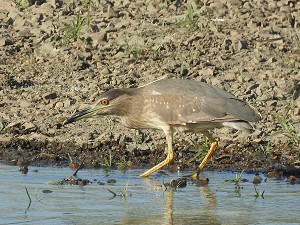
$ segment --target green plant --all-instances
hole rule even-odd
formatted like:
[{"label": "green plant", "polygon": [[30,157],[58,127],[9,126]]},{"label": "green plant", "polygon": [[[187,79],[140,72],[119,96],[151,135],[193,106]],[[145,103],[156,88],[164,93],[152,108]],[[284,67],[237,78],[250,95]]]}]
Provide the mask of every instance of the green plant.
[{"label": "green plant", "polygon": [[295,31],[295,37],[297,46],[300,51],[300,32]]},{"label": "green plant", "polygon": [[125,31],[125,51],[128,55],[132,55],[135,59],[137,59],[141,58],[144,53],[148,50],[149,46],[140,42],[140,39],[142,39],[142,32],[140,32],[136,34],[129,33],[128,31]]},{"label": "green plant", "polygon": [[238,175],[237,173],[235,179],[231,179],[225,180],[226,185],[227,184],[232,184],[232,182],[235,186],[235,192],[237,195],[237,197],[241,197],[241,188],[242,190],[241,183],[245,180],[242,178],[243,174],[244,171],[241,171]]},{"label": "green plant", "polygon": [[179,21],[177,24],[177,26],[183,27],[187,27],[189,31],[193,31],[197,29],[198,27],[197,21],[194,8],[190,5],[188,5],[187,8],[187,12],[184,19]]},{"label": "green plant", "polygon": [[130,164],[132,163],[130,161],[126,161],[124,156],[123,159],[123,160],[119,162],[115,163],[117,164],[117,168],[122,171],[126,171],[128,167],[129,163]]},{"label": "green plant", "polygon": [[99,117],[98,122],[99,120],[99,125],[106,128],[105,132],[103,132],[100,136],[95,139],[100,140],[107,134],[110,134],[110,136],[115,129],[117,125],[115,124],[117,124],[115,118],[111,117]]},{"label": "green plant", "polygon": [[[25,210],[25,214],[27,213],[30,208],[31,204],[33,201],[26,186],[25,187],[26,194],[29,200],[29,202],[27,208]],[[35,199],[36,202],[40,202],[47,197],[43,198],[41,198],[38,192],[38,188],[36,188],[35,191],[35,197],[36,201]],[[52,193],[51,192],[50,190],[47,190],[47,192],[46,191],[46,189],[44,193]]]},{"label": "green plant", "polygon": [[63,40],[63,45],[67,45],[72,42],[77,41],[78,39],[82,41],[86,44],[91,44],[91,40],[82,36],[81,33],[82,30],[85,25],[89,25],[90,21],[89,17],[85,18],[84,18],[78,13],[75,20],[69,24],[65,24],[65,27],[61,29],[64,33]]},{"label": "green plant", "polygon": [[300,142],[300,135],[297,131],[293,124],[292,117],[291,119],[290,113],[291,111],[294,107],[294,101],[292,100],[284,100],[286,101],[282,101],[282,104],[284,112],[283,115],[278,116],[277,115],[276,120],[279,125],[281,129],[280,133],[287,137],[288,139],[284,147],[285,148],[292,145],[298,145]]},{"label": "green plant", "polygon": [[106,168],[111,168],[112,166],[112,153],[110,148],[108,155],[108,156],[103,157],[103,159],[102,163],[99,164]]},{"label": "green plant", "polygon": [[117,197],[127,198],[132,196],[132,194],[129,190],[128,192],[128,187],[129,181],[127,181],[124,188],[119,191],[120,194],[118,194],[113,191],[109,189],[108,190],[109,192],[113,194],[113,198],[119,196]]},{"label": "green plant", "polygon": [[141,58],[141,57],[146,49],[146,46],[142,46],[137,44],[137,45],[132,46],[130,51],[130,55],[131,53],[134,57],[134,58],[138,59]]},{"label": "green plant", "polygon": [[282,116],[277,116],[276,119],[278,123],[281,128],[281,132],[284,136],[288,137],[288,139],[284,147],[285,148],[291,145],[298,144],[299,144],[300,140],[300,136],[293,124],[290,118],[289,118]]},{"label": "green plant", "polygon": [[29,0],[12,0],[13,3],[19,8],[26,8],[30,6],[31,4]]},{"label": "green plant", "polygon": [[260,198],[264,199],[264,196],[265,190],[261,191],[260,189],[259,192],[255,185],[254,184],[255,195],[254,196],[255,198],[262,197]]},{"label": "green plant", "polygon": [[191,160],[190,158],[189,162],[195,162],[199,163],[202,162],[203,159],[207,153],[207,148],[208,150],[210,146],[210,142],[203,134],[202,138],[201,145],[198,147],[194,149],[191,149],[192,153],[193,151],[195,155]]},{"label": "green plant", "polygon": [[183,77],[187,75],[188,73],[188,68],[187,70],[188,64],[189,63],[184,62],[183,61],[180,65],[179,71],[177,72],[170,71],[166,70],[165,72],[166,72],[168,77],[182,78]]},{"label": "green plant", "polygon": [[259,148],[261,151],[265,156],[269,155],[273,148],[271,145],[271,143],[267,141],[264,141],[268,144],[264,145],[260,145]]},{"label": "green plant", "polygon": [[243,179],[242,180],[243,172],[245,171],[242,171],[238,174],[236,174],[235,183],[235,185],[240,187],[241,183]]},{"label": "green plant", "polygon": [[165,2],[168,8],[172,3],[172,1],[170,0],[163,0],[164,4]]},{"label": "green plant", "polygon": [[242,176],[244,171],[242,171],[238,174],[236,174],[235,183],[235,192],[237,195],[237,197],[241,197],[241,189],[242,189],[241,185],[242,179],[243,181]]},{"label": "green plant", "polygon": [[6,125],[7,127],[7,122],[0,120],[0,133],[4,132]]}]

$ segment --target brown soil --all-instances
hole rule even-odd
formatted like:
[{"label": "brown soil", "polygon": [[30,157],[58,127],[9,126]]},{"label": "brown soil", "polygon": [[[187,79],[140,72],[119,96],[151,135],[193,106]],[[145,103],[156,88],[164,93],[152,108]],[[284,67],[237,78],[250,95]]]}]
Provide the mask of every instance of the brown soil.
[{"label": "brown soil", "polygon": [[[263,119],[255,125],[256,131],[250,136],[225,128],[213,131],[220,141],[219,149],[208,164],[207,169],[230,170],[265,171],[280,169],[289,170],[299,166],[300,94],[300,2],[296,0],[274,0],[251,1],[244,0],[208,1],[141,1],[73,1],[45,0],[30,4],[31,1],[17,1],[3,0],[0,13],[0,160],[7,163],[13,163],[24,160],[33,165],[68,165],[68,154],[75,160],[84,160],[85,167],[99,167],[109,164],[110,158],[113,165],[126,165],[130,167],[148,167],[164,160],[165,138],[161,131],[135,131],[124,127],[111,119],[91,119],[63,127],[61,123],[76,110],[90,104],[101,92],[118,87],[137,87],[163,76],[201,80],[223,88],[244,100],[249,102],[261,112]],[[200,135],[190,134],[177,134],[175,138],[175,161],[171,167],[193,168],[199,164],[205,146]]]}]

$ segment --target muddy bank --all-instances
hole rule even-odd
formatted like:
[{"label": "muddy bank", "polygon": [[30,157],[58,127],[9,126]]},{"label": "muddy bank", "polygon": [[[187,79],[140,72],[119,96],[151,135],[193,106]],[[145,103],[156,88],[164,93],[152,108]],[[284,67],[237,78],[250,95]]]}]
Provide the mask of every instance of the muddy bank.
[{"label": "muddy bank", "polygon": [[[238,1],[230,0],[222,2],[214,1],[199,2],[191,1],[85,1],[38,1],[34,4],[29,1],[16,1],[4,0],[0,10],[0,145],[0,160],[6,162],[16,161],[20,158],[39,165],[65,165],[68,161],[68,153],[77,160],[84,158],[87,167],[103,166],[111,153],[113,165],[123,162],[131,166],[148,167],[164,159],[165,139],[160,131],[143,131],[139,132],[127,129],[110,119],[105,119],[81,121],[71,126],[61,127],[61,123],[76,110],[92,103],[99,94],[112,88],[135,87],[145,84],[162,76],[171,78],[200,80],[223,88],[251,104],[261,112],[263,120],[255,124],[256,131],[249,137],[242,133],[226,129],[215,130],[212,134],[220,139],[220,147],[209,164],[208,169],[222,169],[261,171],[298,166],[300,157],[299,145],[300,113],[300,48],[299,39],[300,3],[296,1]],[[191,134],[178,135],[175,140],[176,160],[174,166],[195,167],[203,154],[193,150],[203,148],[202,136]]]}]

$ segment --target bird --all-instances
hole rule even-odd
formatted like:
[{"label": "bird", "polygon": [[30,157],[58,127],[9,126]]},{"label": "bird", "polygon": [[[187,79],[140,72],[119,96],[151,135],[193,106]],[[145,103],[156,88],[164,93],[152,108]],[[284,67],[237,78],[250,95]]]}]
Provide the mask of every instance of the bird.
[{"label": "bird", "polygon": [[168,78],[154,81],[145,85],[134,88],[122,88],[112,89],[100,95],[92,105],[80,111],[76,112],[62,123],[64,125],[72,123],[81,119],[94,117],[107,116],[112,116],[118,118],[120,122],[128,128],[137,129],[150,129],[161,130],[165,133],[167,148],[167,155],[165,160],[149,169],[140,175],[140,177],[147,177],[154,172],[171,163],[174,157],[173,146],[173,140],[174,132],[184,132],[201,133],[207,137],[210,142],[210,148],[197,169],[191,176],[196,179],[218,147],[218,141],[209,132],[215,128],[228,127],[250,133],[254,130],[250,122],[258,122],[262,118],[260,113],[253,107],[249,104],[239,99],[230,93],[220,88],[204,82],[188,79],[172,79]]}]

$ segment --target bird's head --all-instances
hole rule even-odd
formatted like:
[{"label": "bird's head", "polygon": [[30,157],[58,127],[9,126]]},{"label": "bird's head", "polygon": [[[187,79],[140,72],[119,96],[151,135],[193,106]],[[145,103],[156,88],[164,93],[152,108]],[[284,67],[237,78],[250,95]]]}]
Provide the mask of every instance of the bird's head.
[{"label": "bird's head", "polygon": [[95,101],[93,105],[75,113],[62,124],[65,125],[82,119],[87,118],[95,117],[104,115],[121,116],[125,114],[130,105],[131,95],[130,89],[113,89],[103,94]]}]

